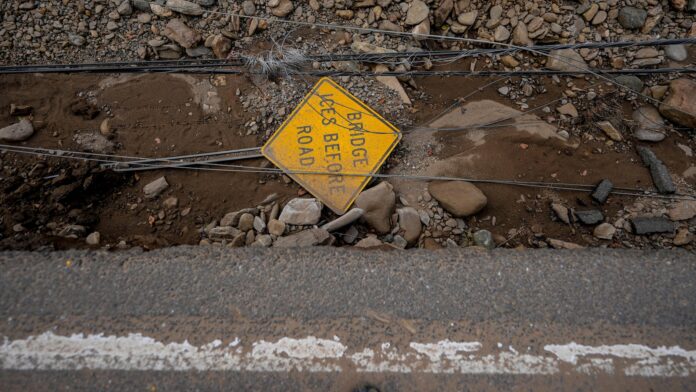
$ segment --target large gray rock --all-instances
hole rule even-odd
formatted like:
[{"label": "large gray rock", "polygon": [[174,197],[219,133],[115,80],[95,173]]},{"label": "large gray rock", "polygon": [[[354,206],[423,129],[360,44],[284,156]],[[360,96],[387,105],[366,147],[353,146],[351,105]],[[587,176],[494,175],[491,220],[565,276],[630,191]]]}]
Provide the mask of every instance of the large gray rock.
[{"label": "large gray rock", "polygon": [[647,13],[645,10],[634,7],[626,6],[628,7],[624,7],[619,11],[618,20],[622,27],[629,29],[636,29],[641,28],[644,24],[647,17]]},{"label": "large gray rock", "polygon": [[34,131],[31,121],[27,119],[23,119],[17,123],[10,125],[0,129],[0,141],[9,142],[17,142],[26,140],[33,135]]},{"label": "large gray rock", "polygon": [[362,218],[369,225],[375,229],[378,233],[388,233],[391,228],[390,218],[392,214],[395,204],[395,194],[393,190],[393,186],[387,182],[381,182],[381,183],[360,193],[355,202],[355,207],[363,209],[365,212]]},{"label": "large gray rock", "polygon": [[587,64],[580,54],[571,49],[562,49],[558,50],[552,50],[549,54],[546,65],[547,69],[558,71],[569,72],[584,71],[589,69]]},{"label": "large gray rock", "polygon": [[286,224],[297,225],[314,225],[318,223],[321,216],[321,212],[323,207],[322,203],[313,198],[296,198],[289,201],[283,209],[278,219]]},{"label": "large gray rock", "polygon": [[482,210],[487,205],[487,197],[474,185],[464,181],[439,181],[429,183],[428,188],[429,193],[438,201],[443,208],[453,215],[459,217],[463,217],[473,215]]},{"label": "large gray rock", "polygon": [[274,247],[303,247],[323,245],[329,245],[333,242],[333,238],[329,232],[320,228],[316,228],[314,229],[306,230],[284,237],[278,238],[273,244]]}]

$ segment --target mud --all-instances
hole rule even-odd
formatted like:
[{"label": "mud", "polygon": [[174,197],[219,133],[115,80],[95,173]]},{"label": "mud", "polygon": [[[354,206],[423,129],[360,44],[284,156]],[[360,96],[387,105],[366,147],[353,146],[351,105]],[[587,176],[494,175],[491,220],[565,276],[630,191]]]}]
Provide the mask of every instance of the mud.
[{"label": "mud", "polygon": [[[135,245],[151,248],[180,244],[197,244],[200,239],[199,228],[229,212],[255,205],[275,192],[283,201],[303,191],[295,185],[286,183],[281,177],[249,173],[179,170],[161,170],[136,173],[114,173],[100,169],[97,162],[69,162],[4,152],[1,159],[5,170],[1,200],[6,207],[1,211],[5,237],[0,243],[1,248],[34,249],[42,246],[83,248],[85,240],[57,237],[45,230],[17,236],[12,229],[19,223],[29,231],[47,224],[86,224],[89,231],[100,231],[103,243]],[[0,78],[0,87],[8,93],[0,97],[0,107],[8,108],[12,104],[32,106],[36,134],[21,146],[80,150],[73,137],[76,133],[99,132],[101,122],[109,117],[111,142],[115,143],[117,156],[160,157],[260,146],[266,135],[247,134],[244,124],[255,116],[254,111],[243,107],[238,96],[264,84],[244,76],[200,76],[155,74],[138,76],[58,75],[5,75]],[[460,131],[422,131],[404,126],[404,140],[387,164],[389,173],[565,183],[594,184],[607,177],[620,187],[652,189],[651,179],[629,143],[611,146],[601,131],[571,132],[567,139],[558,135],[561,129],[573,129],[573,124],[550,124],[541,111],[501,123],[505,126]],[[592,206],[587,193],[484,184],[479,185],[489,198],[488,207],[469,222],[506,239],[524,230],[528,238],[537,233],[566,241],[595,245],[589,228],[565,225],[556,221],[548,207],[550,201],[560,201],[571,207]],[[421,100],[408,88],[414,105],[410,118],[388,119],[398,124],[410,123],[432,127],[471,127],[519,115],[518,107],[495,91],[499,84],[491,85],[492,78],[430,78],[418,81],[424,92]],[[651,146],[668,167],[682,189],[695,186],[694,161],[680,145],[696,149],[688,135],[674,131],[665,141]],[[414,204],[428,183],[393,179],[397,192]],[[558,88],[544,80],[536,88],[548,93],[532,95],[525,101],[529,107],[541,106],[562,94]],[[164,174],[171,186],[158,200],[145,200],[141,187]],[[634,197],[613,197],[601,208],[607,217],[636,202]],[[1,126],[17,121],[7,110],[0,111]],[[177,197],[178,208],[167,210],[162,207],[163,199]],[[56,188],[67,185],[67,197],[55,199]],[[623,118],[630,118],[631,105],[621,104]],[[268,165],[263,159],[247,161],[250,166]],[[526,244],[524,235],[510,245]],[[462,97],[468,97],[461,104],[451,105]],[[592,116],[588,107],[581,115]],[[29,182],[28,191],[20,187]]]}]

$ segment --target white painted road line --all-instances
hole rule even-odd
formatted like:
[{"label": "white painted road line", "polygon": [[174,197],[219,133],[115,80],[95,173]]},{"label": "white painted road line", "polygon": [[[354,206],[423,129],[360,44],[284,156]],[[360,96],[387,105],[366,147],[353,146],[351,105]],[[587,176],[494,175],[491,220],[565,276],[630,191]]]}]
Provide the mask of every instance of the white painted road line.
[{"label": "white painted road line", "polygon": [[220,339],[198,347],[187,343],[164,343],[137,333],[120,336],[86,335],[59,336],[49,331],[37,336],[14,340],[5,338],[0,348],[0,368],[6,370],[74,370],[191,371],[340,372],[344,370],[367,372],[477,374],[508,374],[549,375],[563,373],[596,374],[620,374],[644,377],[684,377],[696,374],[696,351],[685,350],[680,347],[650,347],[638,344],[625,344],[590,346],[574,343],[545,345],[543,354],[525,354],[511,348],[505,350],[496,345],[494,351],[482,352],[484,345],[479,342],[455,342],[447,340],[432,343],[412,341],[407,348],[397,348],[386,342],[377,347],[349,348],[338,339],[322,339],[311,336],[300,339],[286,337],[275,341],[261,340],[250,342],[235,338],[225,345]]}]

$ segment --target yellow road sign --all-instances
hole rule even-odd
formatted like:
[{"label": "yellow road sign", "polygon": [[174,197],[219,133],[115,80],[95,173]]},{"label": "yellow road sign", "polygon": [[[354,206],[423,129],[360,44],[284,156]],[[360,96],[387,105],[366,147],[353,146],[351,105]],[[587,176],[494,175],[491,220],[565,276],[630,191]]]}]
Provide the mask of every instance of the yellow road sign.
[{"label": "yellow road sign", "polygon": [[262,148],[263,155],[339,215],[345,213],[370,179],[370,175],[377,171],[401,139],[401,132],[369,107],[341,87],[329,78],[322,78]]}]

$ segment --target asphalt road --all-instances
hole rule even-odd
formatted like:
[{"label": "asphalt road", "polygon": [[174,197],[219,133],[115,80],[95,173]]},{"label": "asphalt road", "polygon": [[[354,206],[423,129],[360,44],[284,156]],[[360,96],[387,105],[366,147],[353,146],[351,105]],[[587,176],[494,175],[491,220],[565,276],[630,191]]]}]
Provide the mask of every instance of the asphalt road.
[{"label": "asphalt road", "polygon": [[383,390],[550,389],[688,390],[696,380],[696,255],[680,251],[618,251],[603,249],[576,251],[497,251],[490,253],[467,250],[428,251],[350,251],[335,248],[230,250],[204,247],[179,247],[150,252],[133,251],[116,253],[73,251],[45,253],[0,252],[0,354],[0,385],[2,390],[350,390],[369,383]]}]

